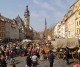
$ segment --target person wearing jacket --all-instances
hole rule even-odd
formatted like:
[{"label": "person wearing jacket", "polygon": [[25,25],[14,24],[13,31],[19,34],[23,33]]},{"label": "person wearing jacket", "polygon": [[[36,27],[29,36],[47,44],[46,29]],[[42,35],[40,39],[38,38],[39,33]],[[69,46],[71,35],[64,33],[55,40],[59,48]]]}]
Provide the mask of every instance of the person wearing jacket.
[{"label": "person wearing jacket", "polygon": [[66,61],[68,65],[69,63],[69,50],[66,46]]},{"label": "person wearing jacket", "polygon": [[13,58],[13,51],[11,50],[9,54],[10,62],[10,64],[12,64]]},{"label": "person wearing jacket", "polygon": [[26,63],[28,67],[31,67],[32,65],[32,61],[30,55],[28,55],[26,59]]},{"label": "person wearing jacket", "polygon": [[2,54],[1,56],[1,66],[0,67],[7,67],[6,60],[5,62],[5,58]]},{"label": "person wearing jacket", "polygon": [[53,67],[54,60],[54,56],[53,51],[50,51],[50,53],[48,57],[49,63],[50,63],[50,67]]}]

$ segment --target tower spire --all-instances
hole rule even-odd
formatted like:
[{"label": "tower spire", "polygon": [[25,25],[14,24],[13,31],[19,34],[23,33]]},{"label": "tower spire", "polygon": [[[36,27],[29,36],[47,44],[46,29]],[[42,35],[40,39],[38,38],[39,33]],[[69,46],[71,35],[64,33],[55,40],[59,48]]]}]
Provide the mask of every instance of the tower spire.
[{"label": "tower spire", "polygon": [[28,4],[26,7],[26,13],[29,14]]},{"label": "tower spire", "polygon": [[47,37],[47,26],[46,17],[45,20],[45,25],[44,36],[46,40]]},{"label": "tower spire", "polygon": [[45,32],[47,28],[47,26],[46,17],[45,19]]},{"label": "tower spire", "polygon": [[28,4],[26,7],[26,11],[28,11]]}]

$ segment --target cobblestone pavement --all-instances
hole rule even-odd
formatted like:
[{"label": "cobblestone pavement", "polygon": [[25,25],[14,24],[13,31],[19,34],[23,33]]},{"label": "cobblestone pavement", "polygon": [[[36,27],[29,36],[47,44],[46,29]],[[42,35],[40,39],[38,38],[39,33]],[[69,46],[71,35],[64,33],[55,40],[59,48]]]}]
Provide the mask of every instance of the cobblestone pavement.
[{"label": "cobblestone pavement", "polygon": [[[60,59],[56,58],[55,57],[54,64],[53,66],[56,67],[72,67],[73,65],[73,61],[74,60],[70,59],[70,65],[67,65],[65,60]],[[26,57],[18,57],[14,58],[16,59],[16,67],[25,67],[26,64],[25,59],[26,61]],[[39,65],[36,67],[49,67],[49,63],[47,59],[46,61],[39,61]],[[11,67],[9,63],[9,61],[6,62],[8,63],[7,67]]]}]

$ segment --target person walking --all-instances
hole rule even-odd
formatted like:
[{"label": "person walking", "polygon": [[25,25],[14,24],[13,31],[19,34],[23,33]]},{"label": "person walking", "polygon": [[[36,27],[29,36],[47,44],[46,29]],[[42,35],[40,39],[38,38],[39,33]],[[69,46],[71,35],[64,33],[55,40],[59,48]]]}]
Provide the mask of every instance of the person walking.
[{"label": "person walking", "polygon": [[5,62],[5,58],[2,54],[1,56],[1,66],[0,67],[7,67],[6,60]]},{"label": "person walking", "polygon": [[31,67],[32,66],[32,62],[31,57],[29,54],[26,59],[26,63],[28,67]]},{"label": "person walking", "polygon": [[11,50],[9,54],[10,61],[10,65],[12,65],[13,57],[13,51]]},{"label": "person walking", "polygon": [[38,61],[38,59],[35,53],[32,55],[32,59],[33,67],[37,67]]},{"label": "person walking", "polygon": [[54,56],[53,51],[50,51],[50,53],[48,57],[49,63],[50,63],[50,67],[53,67],[54,60]]},{"label": "person walking", "polygon": [[69,63],[69,50],[66,46],[66,61],[68,65]]}]

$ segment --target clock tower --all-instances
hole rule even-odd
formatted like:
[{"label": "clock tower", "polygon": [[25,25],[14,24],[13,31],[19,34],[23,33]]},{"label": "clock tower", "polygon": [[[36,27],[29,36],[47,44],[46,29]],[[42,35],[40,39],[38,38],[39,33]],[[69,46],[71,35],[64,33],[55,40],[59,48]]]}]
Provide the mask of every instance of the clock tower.
[{"label": "clock tower", "polygon": [[28,9],[28,6],[26,6],[26,9],[24,13],[24,24],[26,29],[29,29],[30,23],[30,13]]}]

